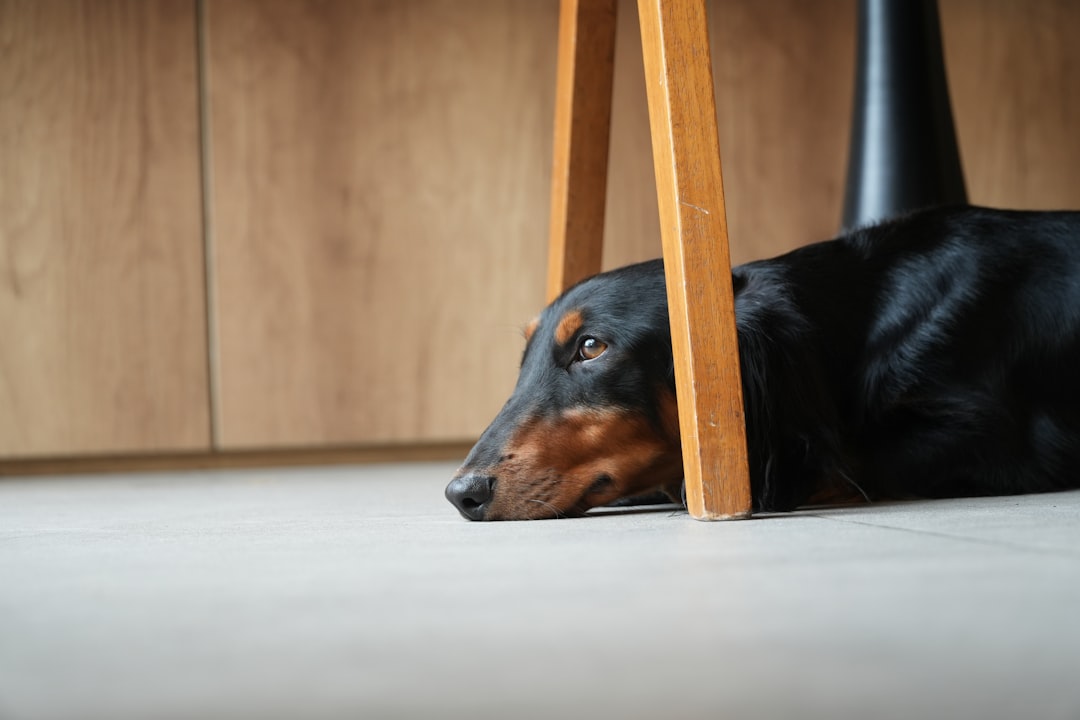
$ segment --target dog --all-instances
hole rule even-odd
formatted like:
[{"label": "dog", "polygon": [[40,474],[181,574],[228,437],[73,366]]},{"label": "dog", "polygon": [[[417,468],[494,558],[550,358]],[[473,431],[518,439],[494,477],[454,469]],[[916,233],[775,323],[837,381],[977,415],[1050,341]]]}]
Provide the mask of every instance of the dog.
[{"label": "dog", "polygon": [[[1080,487],[1080,212],[1020,212],[965,206],[924,210],[732,270],[754,512],[783,511],[824,502],[1030,493]],[[677,503],[682,497],[682,459],[663,264],[655,260],[596,275],[567,290],[525,329],[526,343],[516,388],[447,487],[446,497],[470,521],[578,517],[591,508],[660,491]]]}]

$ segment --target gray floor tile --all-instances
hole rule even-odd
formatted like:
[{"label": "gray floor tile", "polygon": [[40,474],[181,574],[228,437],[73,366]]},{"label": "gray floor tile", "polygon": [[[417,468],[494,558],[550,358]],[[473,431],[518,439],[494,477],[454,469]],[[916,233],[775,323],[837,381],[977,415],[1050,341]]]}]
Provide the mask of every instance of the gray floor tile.
[{"label": "gray floor tile", "polygon": [[587,718],[1080,718],[1080,557],[1080,493],[816,510],[708,525],[670,511],[611,513],[569,521],[479,524],[464,522],[441,497],[450,465],[416,465],[0,480],[0,718]]}]

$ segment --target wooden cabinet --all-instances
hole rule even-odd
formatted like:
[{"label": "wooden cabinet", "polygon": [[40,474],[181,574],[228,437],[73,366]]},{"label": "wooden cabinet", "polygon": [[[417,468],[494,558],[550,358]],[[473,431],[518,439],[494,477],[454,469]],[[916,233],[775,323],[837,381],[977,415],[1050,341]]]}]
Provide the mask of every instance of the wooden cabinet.
[{"label": "wooden cabinet", "polygon": [[[543,0],[0,0],[0,458],[187,453],[228,455],[250,450],[395,447],[470,440],[480,432],[511,390],[522,345],[520,329],[543,304],[558,1]],[[710,18],[732,253],[737,262],[770,255],[834,234],[840,219],[854,69],[855,0],[714,0]],[[941,0],[943,31],[956,123],[972,201],[1014,207],[1080,207],[1080,46],[1071,39],[1080,22],[1080,4],[1069,0]],[[635,1],[620,1],[605,266],[658,256],[660,246]]]},{"label": "wooden cabinet", "polygon": [[942,0],[941,7],[945,49],[959,143],[971,202],[984,205],[1029,209],[1080,209],[1080,45],[1074,38],[1080,24],[1080,3],[1073,0]]},{"label": "wooden cabinet", "polygon": [[237,0],[207,5],[206,25],[213,195],[209,210],[215,273],[219,383],[219,437],[222,448],[460,440],[477,435],[511,389],[521,348],[520,329],[542,303],[557,7],[553,2],[414,1],[389,3]]},{"label": "wooden cabinet", "polygon": [[96,0],[49,2],[2,0],[0,4],[0,457],[196,450],[210,449],[199,165],[195,5],[187,0]]},{"label": "wooden cabinet", "polygon": [[[736,263],[772,256],[806,243],[829,238],[838,230],[842,202],[853,76],[855,0],[759,0],[713,0],[709,17],[718,121],[732,259]],[[605,266],[612,267],[660,255],[659,222],[651,152],[641,50],[635,0],[620,0],[619,11],[605,251]]]}]

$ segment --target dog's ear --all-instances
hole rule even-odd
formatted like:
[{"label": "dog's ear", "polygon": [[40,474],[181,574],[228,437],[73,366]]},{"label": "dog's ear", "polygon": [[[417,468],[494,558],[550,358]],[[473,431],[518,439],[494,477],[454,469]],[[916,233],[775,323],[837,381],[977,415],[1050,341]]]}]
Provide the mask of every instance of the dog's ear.
[{"label": "dog's ear", "polygon": [[676,385],[673,354],[670,350],[670,345],[668,351],[661,361],[662,366],[665,367],[663,374],[666,387],[674,394],[676,391]]},{"label": "dog's ear", "polygon": [[[663,366],[665,369],[663,375],[668,388],[674,393],[675,391],[675,374],[670,332],[668,332],[666,338],[666,343],[664,346]],[[733,274],[732,278],[733,286],[733,291],[737,295],[746,288],[747,281],[745,276],[738,274]],[[665,294],[662,305],[663,318],[659,321],[665,328],[669,328],[669,323],[667,314],[668,310]]]},{"label": "dog's ear", "polygon": [[793,307],[775,299],[767,311],[747,313],[740,317],[739,337],[741,369],[753,498],[755,510],[784,511],[793,509],[837,476],[847,476],[838,418],[833,398],[829,397],[820,348],[802,315]]}]

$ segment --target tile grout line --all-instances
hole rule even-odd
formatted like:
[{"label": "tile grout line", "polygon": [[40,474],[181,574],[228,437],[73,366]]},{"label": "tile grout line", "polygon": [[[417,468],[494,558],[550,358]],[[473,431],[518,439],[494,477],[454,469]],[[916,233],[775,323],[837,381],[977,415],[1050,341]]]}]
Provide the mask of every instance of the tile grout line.
[{"label": "tile grout line", "polygon": [[883,529],[911,534],[928,536],[980,545],[1007,549],[1043,555],[1047,555],[1072,559],[1080,558],[1080,552],[1071,552],[1065,549],[1044,549],[1005,541],[991,540],[963,535],[959,535],[936,531],[930,531],[842,518],[814,513],[809,513],[804,516],[830,521]]}]

